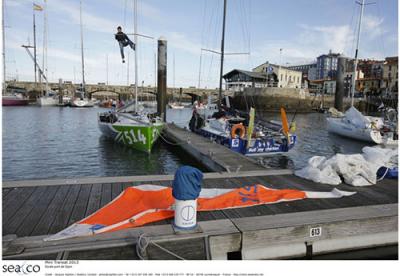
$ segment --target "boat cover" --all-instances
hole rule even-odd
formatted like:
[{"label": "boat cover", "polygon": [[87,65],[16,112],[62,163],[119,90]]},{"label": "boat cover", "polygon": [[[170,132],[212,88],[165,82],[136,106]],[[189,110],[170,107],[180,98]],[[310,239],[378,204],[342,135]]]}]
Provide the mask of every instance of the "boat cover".
[{"label": "boat cover", "polygon": [[182,200],[192,200],[197,199],[200,193],[201,189],[201,184],[203,177],[202,172],[196,168],[189,166],[182,166],[176,171],[174,179],[172,186],[173,190],[172,194],[175,199]]},{"label": "boat cover", "polygon": [[[46,240],[56,240],[82,236],[87,236],[141,226],[150,223],[174,217],[174,199],[172,195],[172,188],[154,185],[141,185],[127,188],[116,198],[105,206],[91,215],[72,225],[60,232],[45,239]],[[348,192],[335,189],[329,192],[304,191],[291,189],[274,189],[261,185],[258,184],[234,189],[202,189],[197,201],[198,207],[198,211],[210,211],[253,206],[257,205],[277,203],[283,201],[291,201],[309,198],[338,198],[354,194],[354,192]]]},{"label": "boat cover", "polygon": [[364,147],[362,150],[363,154],[338,154],[328,159],[326,157],[318,156],[311,157],[308,161],[308,165],[302,169],[295,171],[295,175],[307,179],[320,183],[335,185],[342,183],[342,177],[346,184],[357,186],[365,186],[372,185],[377,183],[377,172],[381,167],[385,167],[391,169],[390,173],[386,176],[392,176],[392,169],[397,171],[398,163],[397,161],[398,157],[397,147],[396,149],[381,148],[377,146],[375,147]]},{"label": "boat cover", "polygon": [[354,107],[350,107],[345,113],[345,117],[355,126],[361,128],[365,128],[370,125],[371,122],[361,113],[355,108]]}]

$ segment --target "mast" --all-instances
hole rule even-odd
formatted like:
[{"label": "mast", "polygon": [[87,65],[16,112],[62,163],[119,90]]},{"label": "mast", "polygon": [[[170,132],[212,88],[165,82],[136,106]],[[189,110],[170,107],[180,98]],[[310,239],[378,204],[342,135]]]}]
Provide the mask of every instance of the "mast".
[{"label": "mast", "polygon": [[221,109],[222,99],[222,81],[223,69],[224,55],[224,51],[225,33],[225,28],[226,14],[226,10],[227,0],[224,0],[223,17],[222,35],[221,46],[221,56],[220,69],[219,96],[219,104],[218,108]]},{"label": "mast", "polygon": [[80,0],[80,27],[81,45],[81,57],[82,75],[82,90],[84,93],[85,95],[85,80],[84,63],[84,56],[83,39],[83,31],[82,14],[82,0]]},{"label": "mast", "polygon": [[[47,0],[44,0],[45,5],[44,10],[44,26],[43,45],[43,53],[42,68],[45,75],[47,76],[47,34]],[[48,80],[46,76],[45,89],[45,94],[47,97],[48,93]]]},{"label": "mast", "polygon": [[5,22],[4,18],[5,14],[5,1],[2,1],[2,33],[3,47],[2,52],[3,50],[2,56],[3,54],[3,94],[5,94],[6,90],[6,63],[5,56],[6,58],[5,51]]},{"label": "mast", "polygon": [[361,29],[363,15],[364,9],[365,3],[364,5],[365,0],[362,0],[361,4],[360,2],[361,7],[359,21],[357,36],[356,49],[355,53],[354,68],[354,74],[352,80],[351,100],[351,106],[353,106],[354,102],[354,96],[356,81],[357,75],[358,55],[359,46]]},{"label": "mast", "polygon": [[138,74],[137,69],[138,71],[137,58],[137,52],[138,48],[137,41],[137,0],[134,0],[134,42],[135,46],[134,57],[134,61],[135,79],[135,87],[134,85],[135,93],[135,112],[137,112],[138,108],[138,97],[137,92],[138,87],[137,86],[138,78]]},{"label": "mast", "polygon": [[37,83],[37,67],[36,62],[37,58],[36,45],[36,32],[35,15],[35,9],[33,6],[33,31],[34,47],[34,61],[35,59],[34,65],[34,69],[35,77],[34,75],[35,83],[35,87]]}]

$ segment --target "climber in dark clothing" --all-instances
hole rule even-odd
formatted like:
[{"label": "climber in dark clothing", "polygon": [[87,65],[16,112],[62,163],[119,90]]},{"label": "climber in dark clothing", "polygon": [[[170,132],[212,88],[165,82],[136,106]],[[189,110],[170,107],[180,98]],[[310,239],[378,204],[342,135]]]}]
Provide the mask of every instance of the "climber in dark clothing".
[{"label": "climber in dark clothing", "polygon": [[132,42],[125,33],[122,32],[122,28],[119,26],[118,25],[117,30],[118,31],[115,35],[115,38],[118,42],[119,43],[122,60],[123,63],[125,63],[124,57],[125,59],[124,52],[124,47],[125,47],[129,45],[134,51],[135,49],[135,43]]}]

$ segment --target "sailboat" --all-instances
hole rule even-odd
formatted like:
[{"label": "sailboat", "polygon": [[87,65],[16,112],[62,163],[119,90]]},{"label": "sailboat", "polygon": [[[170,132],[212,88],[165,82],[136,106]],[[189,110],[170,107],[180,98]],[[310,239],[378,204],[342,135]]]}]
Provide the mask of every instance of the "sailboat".
[{"label": "sailboat", "polygon": [[357,72],[358,56],[360,37],[365,1],[366,0],[362,0],[360,14],[357,36],[356,48],[354,66],[354,72],[352,80],[351,99],[351,107],[343,115],[327,117],[327,131],[333,133],[343,136],[354,139],[378,144],[382,144],[384,141],[379,129],[383,126],[383,120],[380,118],[365,116],[353,106],[354,100],[354,96]]},{"label": "sailboat", "polygon": [[[135,98],[134,102],[116,111],[112,110],[108,112],[100,113],[98,116],[98,124],[100,129],[103,134],[117,142],[138,150],[144,151],[150,153],[154,144],[158,138],[164,126],[164,122],[158,117],[143,112],[138,109],[138,91],[137,82],[138,84],[137,55],[138,46],[137,39],[137,0],[134,0],[134,41],[136,48],[134,53],[135,75],[135,87],[134,85]],[[128,111],[134,106],[134,110],[132,113]]]},{"label": "sailboat", "polygon": [[83,34],[82,13],[82,1],[80,1],[80,26],[81,46],[81,56],[82,76],[82,84],[80,89],[75,92],[75,94],[70,103],[71,107],[92,107],[94,106],[94,102],[90,100],[90,99],[86,97],[85,84],[84,58],[83,39]]},{"label": "sailboat", "polygon": [[[227,0],[224,1],[223,24],[221,46],[221,53],[218,106],[213,106],[219,108],[213,111],[209,96],[209,103],[205,109],[197,109],[195,104],[193,115],[189,123],[189,127],[191,131],[201,135],[229,148],[233,151],[249,156],[262,156],[279,153],[287,152],[295,146],[298,137],[294,133],[294,128],[290,128],[286,118],[286,111],[282,108],[281,110],[282,124],[277,130],[260,123],[255,123],[255,109],[252,107],[249,114],[242,115],[229,104],[229,97],[225,97],[225,106],[223,110],[222,105],[222,82],[224,55],[225,27],[226,9]],[[214,113],[210,119],[206,114],[211,112]]]},{"label": "sailboat", "polygon": [[[47,78],[44,78],[45,82],[45,94],[38,98],[37,101],[37,105],[42,106],[56,106],[58,103],[58,98],[57,96],[49,87]],[[43,38],[43,59],[42,63],[43,75],[46,74],[47,76],[47,1],[45,1],[44,11]],[[35,46],[34,47],[36,52],[36,41],[33,42],[35,42]],[[35,31],[35,25],[34,27],[34,33]],[[41,75],[38,76],[41,77]]]}]

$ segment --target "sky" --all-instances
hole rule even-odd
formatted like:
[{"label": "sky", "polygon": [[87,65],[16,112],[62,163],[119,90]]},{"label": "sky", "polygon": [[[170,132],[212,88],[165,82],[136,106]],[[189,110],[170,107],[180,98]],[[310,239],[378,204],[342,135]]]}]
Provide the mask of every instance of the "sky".
[{"label": "sky", "polygon": [[[360,7],[352,0],[227,0],[225,52],[233,54],[225,57],[224,74],[235,68],[249,70],[267,61],[284,65],[297,65],[315,61],[317,56],[333,51],[338,52],[350,57],[354,57],[356,30]],[[157,49],[157,39],[162,36],[168,40],[168,87],[188,87],[217,88],[219,80],[220,55],[202,49],[220,51],[222,26],[223,0],[138,0],[138,33],[152,37],[155,39],[139,38],[137,47],[138,65],[138,85],[155,85],[155,57]],[[117,42],[114,38],[116,27],[120,25],[126,33],[133,33],[134,23],[133,0],[82,0],[83,37],[85,64],[85,78],[87,83],[105,82],[124,85],[134,83],[134,51],[125,47],[125,54],[130,62],[122,63]],[[49,81],[58,82],[59,77],[66,81],[80,83],[82,78],[81,61],[79,9],[79,0],[47,0],[48,39],[47,74]],[[21,44],[33,44],[33,17],[32,0],[5,0],[5,25],[6,79],[17,79],[21,81],[34,81],[33,62]],[[366,5],[363,20],[359,54],[360,58],[381,59],[385,57],[398,55],[398,0],[373,0],[374,4]],[[38,60],[41,66],[43,54],[44,11],[35,11]],[[45,7],[44,0],[36,0],[34,3]]]}]

